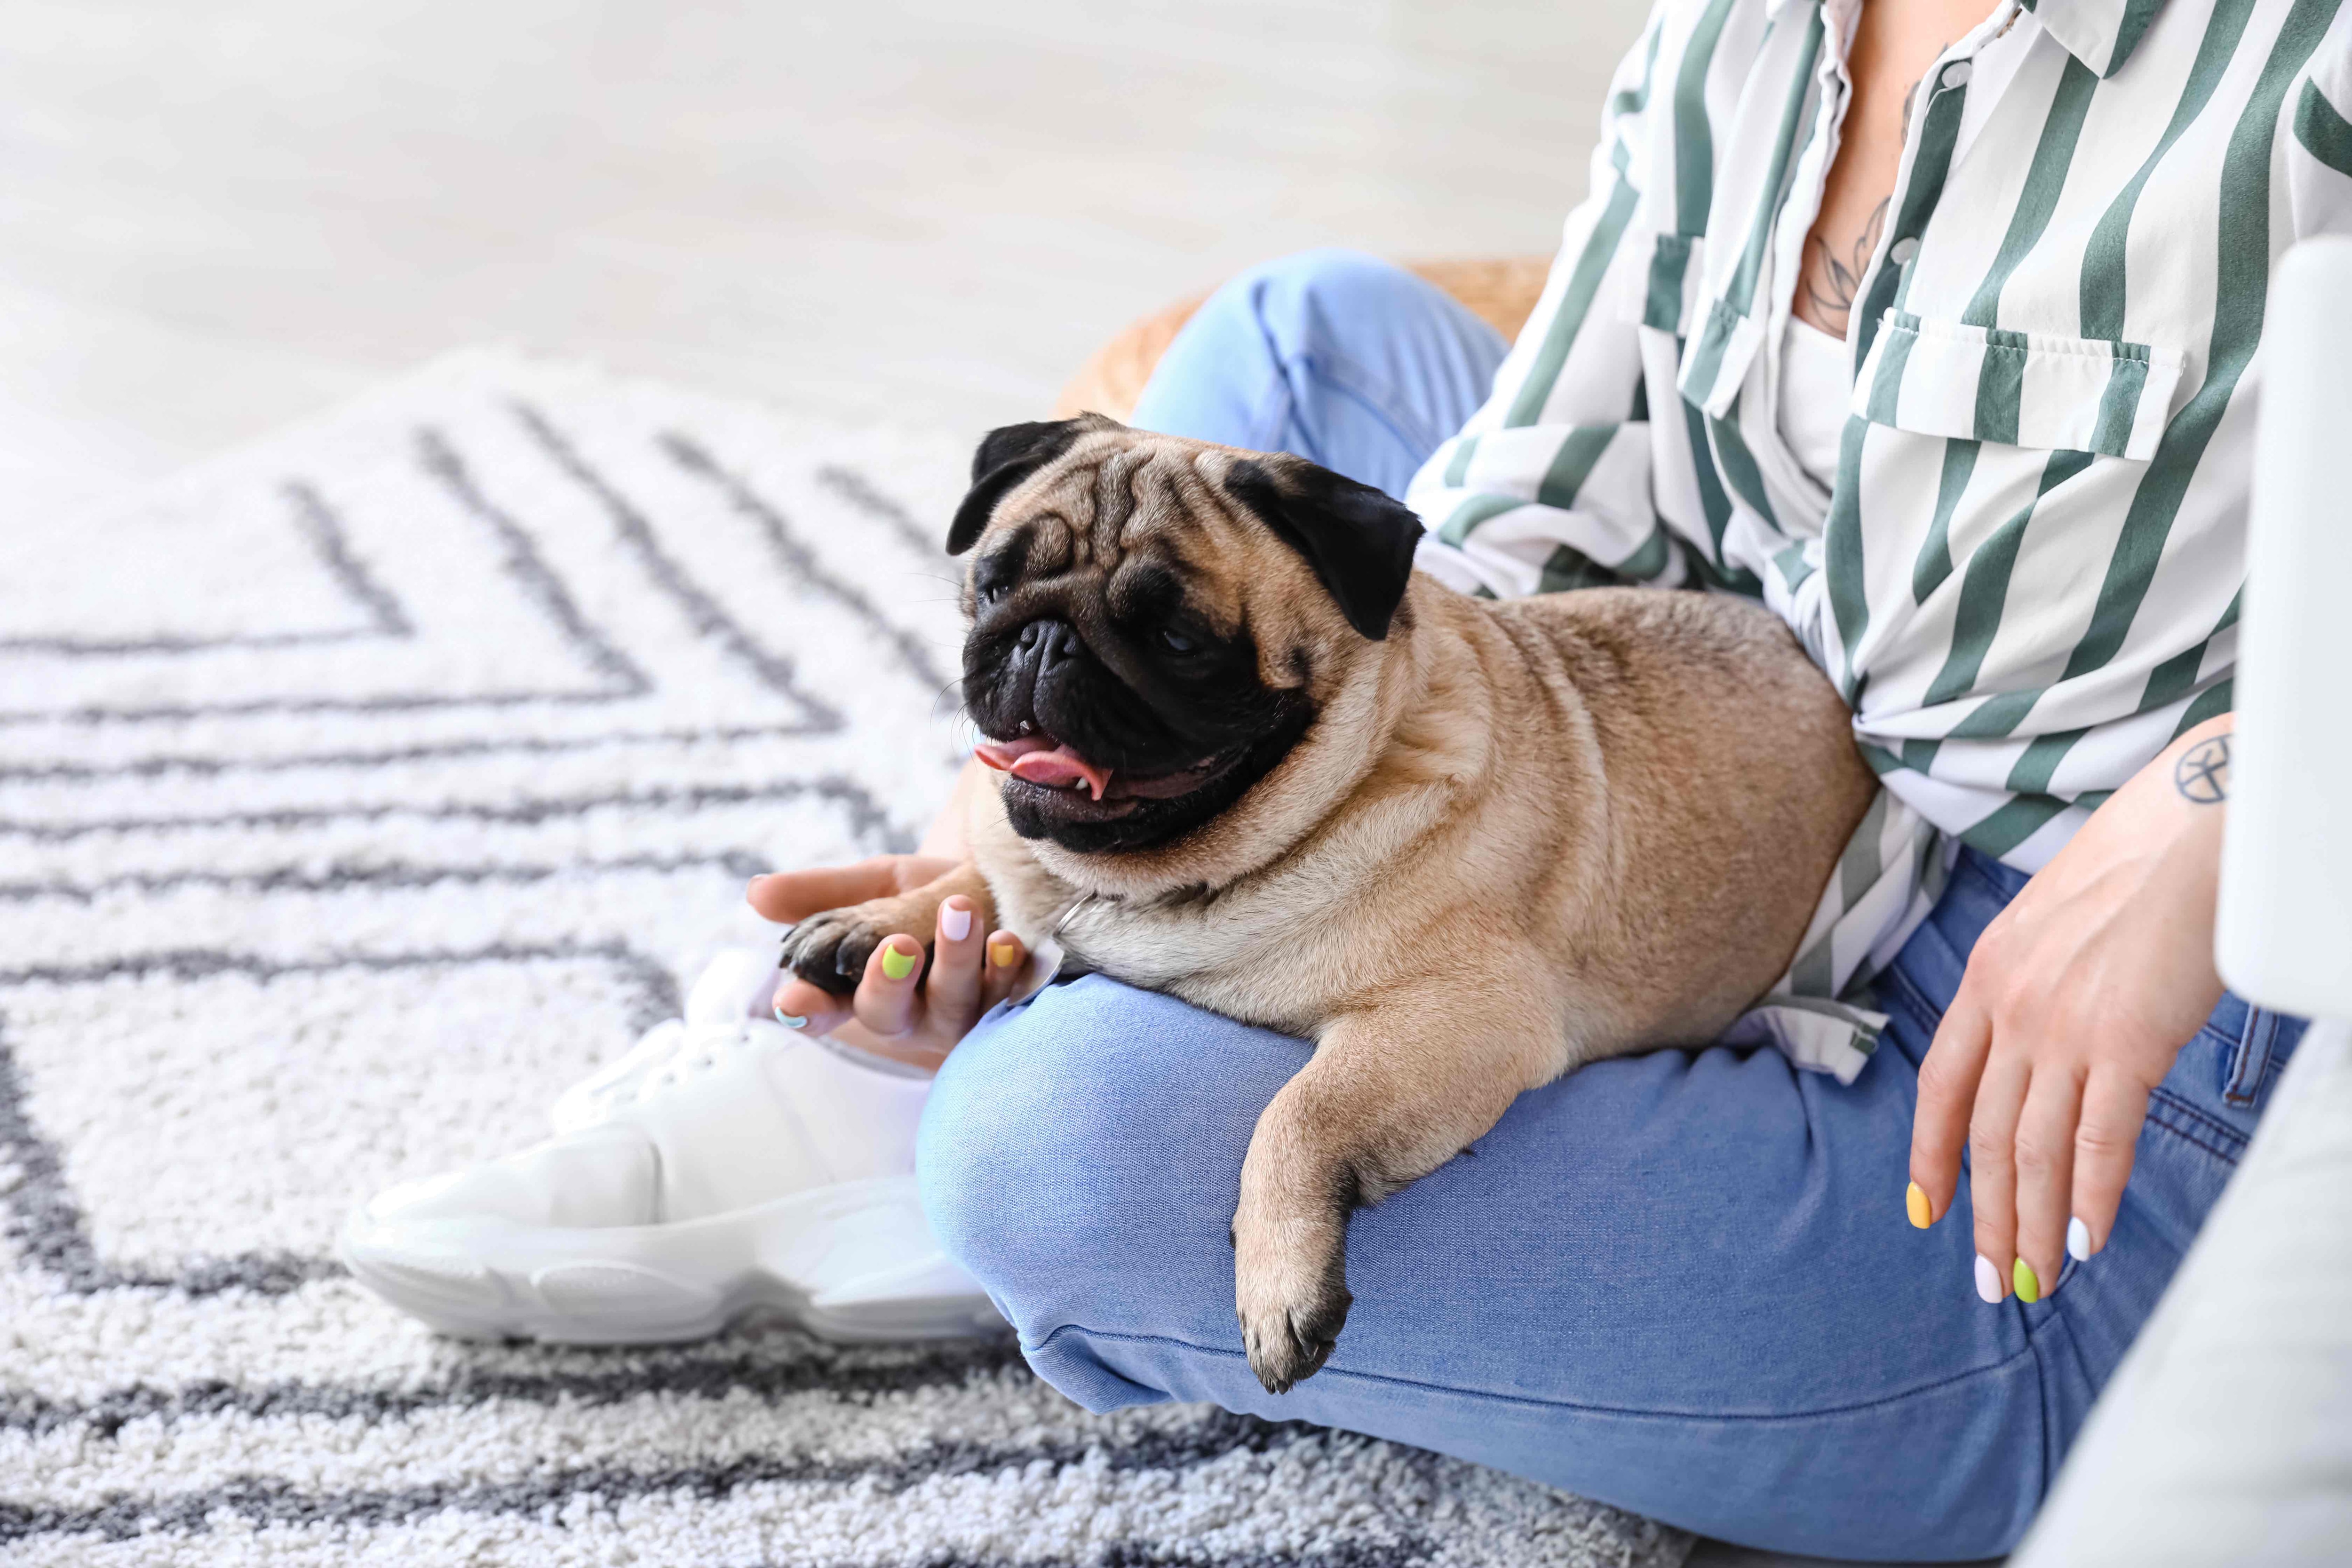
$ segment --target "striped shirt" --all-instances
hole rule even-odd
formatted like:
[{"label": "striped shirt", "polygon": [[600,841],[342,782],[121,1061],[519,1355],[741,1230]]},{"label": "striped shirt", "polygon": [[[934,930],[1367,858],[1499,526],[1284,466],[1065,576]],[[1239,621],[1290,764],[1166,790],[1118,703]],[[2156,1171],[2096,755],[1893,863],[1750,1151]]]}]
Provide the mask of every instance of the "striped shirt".
[{"label": "striped shirt", "polygon": [[1825,896],[1768,1028],[1793,1054],[1851,1078],[1874,1038],[1856,992],[1927,910],[1958,843],[2038,870],[2105,799],[2187,728],[2229,709],[2269,268],[2297,238],[2352,227],[2352,20],[2335,0],[2007,0],[1931,65],[1914,98],[1896,182],[1876,251],[1860,279],[1846,346],[1856,374],[1833,481],[1826,489],[1796,462],[1776,418],[1785,323],[1852,89],[1843,63],[1861,0],[1662,0],[1612,85],[1588,200],[1571,215],[1545,291],[1478,415],[1421,470],[1407,497],[1430,527],[1420,564],[1459,589],[1504,596],[1627,581],[1759,594],[1786,621],[1853,707],[1856,739],[1885,786]]}]

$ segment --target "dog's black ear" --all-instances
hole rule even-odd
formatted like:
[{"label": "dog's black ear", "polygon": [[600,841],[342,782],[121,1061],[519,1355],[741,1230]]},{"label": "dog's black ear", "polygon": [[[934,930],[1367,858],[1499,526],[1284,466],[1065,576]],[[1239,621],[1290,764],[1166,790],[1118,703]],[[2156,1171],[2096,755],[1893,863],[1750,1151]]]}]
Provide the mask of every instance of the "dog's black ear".
[{"label": "dog's black ear", "polygon": [[959,555],[971,548],[984,529],[997,502],[1011,489],[1066,451],[1081,435],[1098,429],[1116,428],[1116,423],[1100,415],[1087,414],[1069,420],[1017,424],[992,430],[982,441],[973,457],[971,488],[951,521],[946,546],[949,555]]},{"label": "dog's black ear", "polygon": [[1244,459],[1233,464],[1225,482],[1228,492],[1307,561],[1351,625],[1368,639],[1383,640],[1408,584],[1423,524],[1415,514],[1386,493],[1298,458]]}]

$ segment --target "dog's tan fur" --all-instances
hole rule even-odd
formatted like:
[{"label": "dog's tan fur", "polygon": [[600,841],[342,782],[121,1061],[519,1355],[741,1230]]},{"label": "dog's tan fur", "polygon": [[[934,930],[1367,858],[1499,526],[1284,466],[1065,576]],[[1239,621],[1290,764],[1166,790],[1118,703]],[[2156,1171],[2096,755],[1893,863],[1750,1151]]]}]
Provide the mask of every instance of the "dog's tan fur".
[{"label": "dog's tan fur", "polygon": [[[1780,977],[1874,786],[1838,697],[1774,616],[1724,595],[1602,588],[1508,602],[1475,601],[1416,574],[1382,642],[1353,630],[1301,556],[1237,508],[1216,481],[1239,453],[1115,427],[1091,434],[998,503],[990,533],[1026,521],[1052,541],[1059,569],[1103,574],[1136,550],[1181,555],[1206,588],[1188,602],[1255,637],[1265,683],[1307,689],[1318,717],[1288,757],[1206,826],[1149,851],[1083,855],[1013,834],[994,788],[977,791],[968,831],[973,864],[917,893],[845,912],[882,931],[929,931],[940,899],[962,890],[1033,945],[1052,936],[1088,968],[1317,1043],[1314,1058],[1265,1107],[1246,1157],[1234,1227],[1239,1314],[1252,1366],[1276,1391],[1319,1367],[1345,1316],[1344,1240],[1348,1214],[1426,1174],[1490,1129],[1516,1096],[1598,1057],[1711,1039]],[[1116,531],[1091,528],[1100,499],[1120,489],[1134,500]]]}]

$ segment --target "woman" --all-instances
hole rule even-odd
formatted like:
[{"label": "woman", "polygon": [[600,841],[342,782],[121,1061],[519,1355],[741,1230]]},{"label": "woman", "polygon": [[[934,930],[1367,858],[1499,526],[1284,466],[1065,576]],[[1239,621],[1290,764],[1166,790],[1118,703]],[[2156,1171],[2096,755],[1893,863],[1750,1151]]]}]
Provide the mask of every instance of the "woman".
[{"label": "woman", "polygon": [[[2335,0],[2041,0],[2040,5],[1665,0],[1616,79],[1592,174],[1538,311],[1511,350],[1435,290],[1372,260],[1325,253],[1273,264],[1226,287],[1172,345],[1134,422],[1241,447],[1289,449],[1406,496],[1433,530],[1422,563],[1460,587],[1507,595],[1626,580],[1761,593],[1839,682],[1892,799],[1943,836],[1916,869],[1927,906],[1874,987],[1887,1019],[1874,1059],[1851,1086],[1728,1049],[1607,1061],[1528,1096],[1465,1159],[1356,1220],[1349,1253],[1358,1305],[1330,1367],[1284,1398],[1259,1389],[1239,1353],[1223,1231],[1254,1119],[1307,1048],[1096,979],[1056,989],[961,1039],[929,1099],[919,1161],[934,1226],[1011,1316],[1037,1370],[1090,1408],[1182,1398],[1366,1431],[1467,1457],[1742,1542],[1843,1556],[1974,1556],[2008,1550],[2223,1184],[2301,1027],[2224,995],[2210,954],[2252,411],[2267,270],[2285,246],[2352,213],[2352,57]],[[783,1009],[911,1055],[953,1046],[970,1016],[876,970],[847,1017],[795,981]],[[780,920],[848,898],[838,876],[760,881],[753,903]],[[852,881],[910,874],[877,861]]]},{"label": "woman", "polygon": [[[1421,564],[1463,590],[1517,595],[1617,581],[1761,595],[1845,694],[1886,803],[1840,869],[1834,973],[1868,981],[1885,1024],[1850,1085],[1770,1051],[1665,1052],[1599,1063],[1522,1099],[1475,1150],[1353,1223],[1350,1321],[1330,1364],[1287,1396],[1267,1395],[1241,1356],[1225,1231],[1254,1121],[1310,1047],[1092,977],[973,1025],[1020,953],[950,901],[929,976],[886,943],[849,1005],[792,980],[772,999],[786,1022],[938,1072],[914,1153],[932,1227],[1011,1318],[1036,1370],[1092,1409],[1181,1398],[1363,1431],[1475,1459],[1738,1542],[1840,1556],[1973,1557],[2008,1550],[2224,1184],[2302,1027],[2224,995],[2210,954],[2253,408],[2268,268],[2294,238],[2352,223],[2352,48],[2328,0],[1664,0],[1614,81],[1592,176],[1536,314],[1512,348],[1440,293],[1370,258],[1320,252],[1248,273],[1206,304],[1160,365],[1135,423],[1250,448],[1286,448],[1407,497],[1431,528]],[[908,857],[756,879],[753,906],[782,921],[932,876],[936,860]],[[878,1072],[827,1089],[832,1142],[923,1102]]]}]

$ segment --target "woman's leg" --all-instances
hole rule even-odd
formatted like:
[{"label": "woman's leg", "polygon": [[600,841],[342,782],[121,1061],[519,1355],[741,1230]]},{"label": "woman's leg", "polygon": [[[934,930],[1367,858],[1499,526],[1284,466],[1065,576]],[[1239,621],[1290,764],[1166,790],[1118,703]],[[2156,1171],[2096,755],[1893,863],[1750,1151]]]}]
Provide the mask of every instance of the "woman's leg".
[{"label": "woman's leg", "polygon": [[1887,1043],[1853,1087],[1794,1070],[1775,1052],[1664,1052],[1598,1063],[1522,1099],[1475,1150],[1353,1222],[1348,1251],[1355,1307],[1329,1366],[1285,1397],[1266,1394],[1242,1358],[1227,1237],[1243,1154],[1257,1115],[1309,1047],[1097,978],[1056,988],[975,1031],[942,1069],[926,1115],[919,1158],[927,1207],[942,1242],[997,1297],[1040,1373],[1094,1409],[1179,1398],[1368,1432],[1473,1459],[1737,1542],[1843,1556],[1974,1556],[2006,1551],[2022,1531],[2064,1448],[2221,1188],[2254,1110],[2224,1103],[2242,1042],[2210,1031],[2186,1051],[2140,1145],[2140,1166],[2110,1247],[2034,1306],[1975,1299],[1967,1215],[1915,1232],[1902,1203],[1917,1062],[1969,945],[2014,886],[1970,861],[1903,960]]},{"label": "woman's leg", "polygon": [[1483,404],[1508,345],[1493,329],[1444,292],[1399,267],[1360,253],[1326,249],[1286,257],[1242,273],[1208,300],[1169,347],[1139,400],[1129,423],[1141,428],[1252,449],[1287,451],[1400,497],[1421,463]]}]

